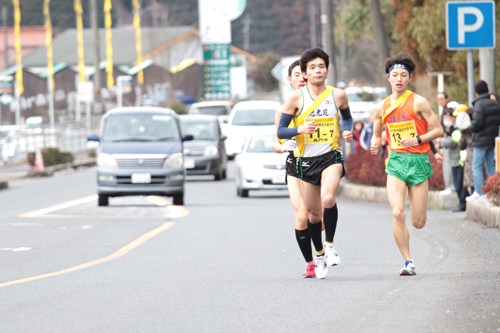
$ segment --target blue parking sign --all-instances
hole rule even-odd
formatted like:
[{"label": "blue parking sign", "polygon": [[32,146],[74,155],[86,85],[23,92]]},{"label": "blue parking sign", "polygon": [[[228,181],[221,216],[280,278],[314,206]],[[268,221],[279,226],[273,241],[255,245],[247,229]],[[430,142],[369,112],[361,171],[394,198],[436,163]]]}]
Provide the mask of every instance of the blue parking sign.
[{"label": "blue parking sign", "polygon": [[455,1],[446,3],[446,20],[447,48],[451,50],[489,48],[495,48],[495,3],[492,1]]}]

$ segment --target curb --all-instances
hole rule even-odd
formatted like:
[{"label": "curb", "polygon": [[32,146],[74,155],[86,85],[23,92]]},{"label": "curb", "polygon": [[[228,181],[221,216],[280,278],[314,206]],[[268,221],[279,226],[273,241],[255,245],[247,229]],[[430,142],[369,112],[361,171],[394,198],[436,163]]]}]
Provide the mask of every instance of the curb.
[{"label": "curb", "polygon": [[478,198],[474,200],[467,202],[467,206],[466,215],[467,219],[486,225],[487,227],[491,227],[500,228],[500,207],[494,205],[485,197],[483,198]]},{"label": "curb", "polygon": [[76,169],[81,167],[85,167],[94,166],[96,163],[96,158],[91,158],[87,159],[71,163],[62,164],[48,167],[41,171],[34,171],[32,170],[27,173],[26,177],[46,177],[51,176],[55,173],[54,172],[62,170],[71,168]]},{"label": "curb", "polygon": [[[383,187],[368,186],[350,183],[341,181],[337,192],[339,196],[359,200],[383,203],[388,203],[387,188]],[[429,191],[428,202],[428,210],[450,210],[458,205],[459,201],[457,195],[454,193],[444,195],[437,191]],[[405,206],[409,206],[409,200],[407,195],[405,202]]]}]

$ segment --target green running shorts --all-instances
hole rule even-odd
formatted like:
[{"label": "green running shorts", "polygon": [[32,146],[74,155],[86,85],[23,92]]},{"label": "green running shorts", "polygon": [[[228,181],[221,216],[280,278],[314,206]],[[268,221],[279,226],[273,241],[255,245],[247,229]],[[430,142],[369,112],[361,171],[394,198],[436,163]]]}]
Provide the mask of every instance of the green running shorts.
[{"label": "green running shorts", "polygon": [[408,187],[419,184],[429,179],[433,173],[433,171],[427,154],[401,153],[396,153],[392,151],[389,156],[385,172],[405,182]]}]

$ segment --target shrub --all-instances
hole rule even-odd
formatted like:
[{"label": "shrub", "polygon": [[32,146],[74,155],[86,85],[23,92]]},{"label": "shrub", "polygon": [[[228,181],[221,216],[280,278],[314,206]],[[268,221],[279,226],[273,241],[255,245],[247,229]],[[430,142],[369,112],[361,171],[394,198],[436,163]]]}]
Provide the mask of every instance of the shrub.
[{"label": "shrub", "polygon": [[[71,163],[73,162],[74,158],[73,154],[69,152],[61,152],[56,148],[52,148],[42,148],[42,154],[44,165],[46,167],[60,164]],[[35,162],[36,153],[31,151],[28,155],[28,163],[33,166]]]},{"label": "shrub", "polygon": [[373,155],[368,151],[363,151],[351,153],[345,161],[346,177],[350,182],[355,183],[382,187],[386,185],[386,181],[387,177],[385,171],[385,166],[384,159],[377,155]]},{"label": "shrub", "polygon": [[482,189],[485,193],[488,199],[493,203],[498,206],[500,206],[500,173],[498,172],[494,175],[489,175],[487,180],[485,184],[482,188]]},{"label": "shrub", "polygon": [[173,110],[178,114],[186,114],[188,113],[188,109],[185,105],[180,102],[173,102],[162,106],[169,108]]},{"label": "shrub", "polygon": [[[349,155],[345,162],[346,172],[346,177],[350,182],[359,184],[383,187],[386,187],[387,176],[385,172],[385,160],[378,155],[373,155],[368,151],[363,150]],[[444,183],[442,171],[442,165],[438,163],[431,152],[428,153],[433,171],[433,175],[429,181],[429,190],[444,190]]]}]

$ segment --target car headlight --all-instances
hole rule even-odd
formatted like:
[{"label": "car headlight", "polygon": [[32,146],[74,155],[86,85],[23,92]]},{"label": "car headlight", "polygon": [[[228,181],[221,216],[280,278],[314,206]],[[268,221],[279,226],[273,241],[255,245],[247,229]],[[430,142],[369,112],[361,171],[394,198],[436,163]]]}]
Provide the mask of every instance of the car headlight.
[{"label": "car headlight", "polygon": [[207,147],[206,148],[204,151],[204,155],[207,156],[215,156],[218,152],[217,146],[211,145]]},{"label": "car headlight", "polygon": [[101,167],[106,168],[114,168],[118,167],[117,163],[115,159],[111,154],[103,153],[99,153],[96,164]]},{"label": "car headlight", "polygon": [[177,168],[182,168],[184,163],[183,154],[181,153],[174,153],[167,157],[167,158],[164,164],[164,167]]}]

